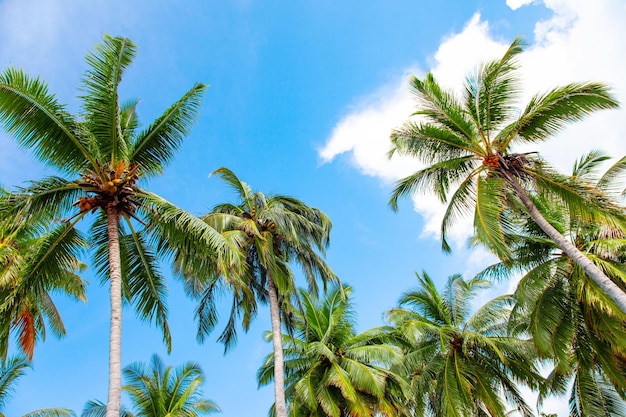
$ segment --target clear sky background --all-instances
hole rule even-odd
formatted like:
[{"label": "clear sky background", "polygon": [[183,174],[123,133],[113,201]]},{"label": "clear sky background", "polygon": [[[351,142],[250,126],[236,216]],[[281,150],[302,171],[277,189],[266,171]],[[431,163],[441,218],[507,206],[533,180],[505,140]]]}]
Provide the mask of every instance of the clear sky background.
[{"label": "clear sky background", "polygon": [[[424,269],[441,283],[451,274],[462,273],[467,279],[494,260],[486,252],[467,250],[470,222],[460,223],[454,233],[455,250],[452,256],[442,254],[437,234],[442,207],[429,195],[403,201],[397,214],[386,206],[394,180],[420,168],[416,161],[386,158],[390,131],[408,117],[414,107],[406,88],[409,74],[421,76],[430,69],[446,85],[457,89],[466,73],[484,59],[499,57],[516,36],[523,35],[528,45],[521,59],[527,96],[570,81],[594,80],[609,83],[620,100],[626,103],[626,2],[622,0],[459,0],[283,1],[235,0],[231,1],[1,0],[0,5],[0,67],[16,66],[43,77],[61,101],[76,113],[85,55],[105,33],[129,37],[139,46],[137,59],[127,72],[121,90],[123,99],[140,98],[139,117],[146,126],[197,81],[211,84],[204,99],[199,122],[164,175],[148,187],[198,216],[234,196],[218,179],[207,177],[212,170],[225,165],[260,192],[288,194],[326,212],[334,223],[327,260],[343,281],[353,286],[360,331],[382,324],[382,313],[393,307],[401,293],[415,285],[414,271]],[[153,352],[161,355],[166,363],[174,365],[190,360],[198,362],[206,374],[205,396],[219,403],[224,417],[266,416],[274,397],[271,386],[257,390],[255,373],[272,346],[262,340],[262,333],[270,328],[268,307],[263,308],[248,334],[240,334],[238,346],[226,355],[214,336],[202,346],[195,342],[194,304],[185,298],[180,283],[172,279],[168,301],[173,339],[173,353],[167,357],[158,329],[134,319],[132,309],[125,309],[122,362],[148,361]],[[50,337],[36,348],[32,371],[23,377],[5,415],[17,416],[41,407],[69,407],[79,414],[88,399],[107,400],[109,293],[89,272],[88,302],[83,304],[56,297],[68,334],[63,340]],[[539,150],[562,171],[569,171],[575,158],[592,149],[604,149],[615,157],[626,155],[626,111],[620,110],[599,114],[567,130]],[[12,187],[51,173],[0,131],[0,183]],[[566,398],[548,400],[543,411],[567,416]],[[478,301],[483,301],[515,285],[505,282]]]}]

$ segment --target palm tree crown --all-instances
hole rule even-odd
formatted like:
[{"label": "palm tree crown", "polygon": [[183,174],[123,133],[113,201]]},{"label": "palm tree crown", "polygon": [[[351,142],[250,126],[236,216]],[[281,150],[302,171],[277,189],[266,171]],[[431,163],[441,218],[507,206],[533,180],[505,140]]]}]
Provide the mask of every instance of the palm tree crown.
[{"label": "palm tree crown", "polygon": [[420,119],[410,121],[390,135],[393,146],[391,152],[415,156],[428,166],[399,181],[390,200],[392,208],[397,209],[398,198],[416,191],[433,190],[442,202],[449,202],[441,227],[443,249],[450,250],[447,238],[449,227],[458,217],[473,212],[475,233],[480,241],[506,262],[512,256],[503,236],[514,226],[506,215],[506,206],[512,202],[518,202],[528,211],[532,218],[563,252],[583,268],[622,310],[626,312],[626,294],[547,221],[532,202],[529,194],[540,192],[558,195],[578,217],[593,222],[601,222],[625,230],[624,210],[608,196],[587,184],[559,174],[535,153],[514,153],[514,146],[542,142],[568,125],[595,111],[618,107],[606,86],[599,83],[575,83],[555,88],[544,94],[533,97],[521,112],[513,105],[519,91],[516,58],[522,51],[521,41],[516,39],[500,60],[483,64],[475,74],[467,78],[462,100],[441,87],[430,72],[422,80],[412,77],[411,88],[418,102],[418,109],[414,114]]},{"label": "palm tree crown", "polygon": [[[133,412],[126,409],[121,410],[120,417],[198,417],[220,411],[216,404],[209,400],[202,398],[201,387],[206,377],[197,363],[187,362],[175,368],[165,365],[160,357],[155,354],[147,365],[139,362],[128,365],[124,370],[124,376],[126,383],[122,388],[129,396],[133,404]],[[104,417],[107,407],[99,401],[88,401],[80,417]]]},{"label": "palm tree crown", "polygon": [[419,286],[416,290],[407,292],[400,298],[400,307],[392,310],[388,314],[389,321],[399,330],[399,340],[404,348],[404,360],[394,370],[410,379],[413,391],[413,406],[416,414],[437,417],[506,416],[506,402],[510,403],[524,416],[534,416],[519,390],[518,384],[523,384],[537,390],[542,380],[533,363],[535,355],[532,342],[508,335],[507,328],[512,302],[511,296],[502,296],[489,301],[470,315],[471,301],[478,289],[489,285],[487,281],[474,279],[467,282],[457,275],[450,277],[443,293],[438,291],[430,277],[425,273],[417,275]]},{"label": "palm tree crown", "polygon": [[[354,326],[354,313],[348,298],[352,287],[338,287],[329,292],[323,300],[316,300],[310,293],[300,290],[303,311],[296,311],[293,322],[294,334],[282,337],[285,354],[286,388],[289,416],[299,416],[368,417],[377,415],[393,416],[402,415],[402,396],[406,384],[402,378],[388,370],[391,364],[401,358],[401,350],[387,342],[388,334],[382,329],[372,329],[357,335]],[[274,355],[270,354],[258,372],[259,385],[266,385],[273,380]]]}]

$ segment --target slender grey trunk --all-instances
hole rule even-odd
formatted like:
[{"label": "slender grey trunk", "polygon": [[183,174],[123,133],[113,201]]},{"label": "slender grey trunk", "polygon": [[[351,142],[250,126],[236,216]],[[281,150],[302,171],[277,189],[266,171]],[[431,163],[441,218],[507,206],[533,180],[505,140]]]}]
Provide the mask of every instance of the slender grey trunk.
[{"label": "slender grey trunk", "polygon": [[109,244],[110,305],[111,309],[110,324],[109,372],[109,383],[108,398],[106,412],[106,417],[120,417],[121,389],[121,344],[122,312],[121,267],[120,252],[118,228],[120,216],[115,210],[107,210],[107,228]]},{"label": "slender grey trunk", "polygon": [[268,271],[267,275],[268,283],[268,291],[272,330],[272,336],[274,355],[274,381],[275,401],[276,417],[287,417],[284,383],[284,361],[282,343],[282,337],[280,317],[280,309],[278,301],[278,295],[276,287],[272,278]]},{"label": "slender grey trunk", "polygon": [[609,278],[587,257],[572,243],[549,223],[539,211],[526,191],[516,179],[511,177],[505,173],[504,178],[510,184],[536,224],[556,243],[559,248],[579,266],[583,269],[586,273],[617,305],[622,311],[626,313],[626,294]]}]

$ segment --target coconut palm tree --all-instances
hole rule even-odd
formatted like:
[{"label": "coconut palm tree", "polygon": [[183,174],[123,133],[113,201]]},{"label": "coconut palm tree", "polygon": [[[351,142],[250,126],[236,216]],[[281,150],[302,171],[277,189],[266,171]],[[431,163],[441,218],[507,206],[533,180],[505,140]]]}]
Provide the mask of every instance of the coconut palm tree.
[{"label": "coconut palm tree", "polygon": [[400,299],[399,306],[388,313],[388,319],[397,328],[400,342],[404,349],[404,360],[391,370],[409,378],[413,391],[412,395],[414,414],[434,417],[507,416],[506,403],[510,403],[523,416],[534,416],[517,387],[522,384],[534,389],[539,388],[542,380],[533,363],[536,355],[531,341],[507,335],[507,324],[513,299],[509,296],[502,296],[489,301],[470,315],[471,302],[477,290],[489,286],[487,281],[475,279],[467,281],[457,274],[449,277],[444,291],[440,294],[431,278],[424,272],[416,275],[419,283],[418,288],[404,293]]},{"label": "coconut palm tree", "polygon": [[[274,378],[277,417],[287,417],[284,387],[284,369],[282,349],[281,313],[284,321],[289,319],[292,310],[291,297],[297,294],[295,280],[290,264],[295,263],[300,265],[310,293],[318,293],[318,279],[325,285],[330,281],[338,280],[319,253],[323,254],[329,241],[331,222],[321,210],[309,207],[298,199],[281,195],[266,195],[255,191],[227,168],[218,168],[212,175],[218,175],[236,192],[239,202],[216,205],[213,212],[202,218],[208,225],[223,233],[229,241],[236,242],[246,261],[245,268],[241,269],[238,264],[233,267],[226,265],[207,273],[198,268],[203,262],[196,263],[193,259],[187,258],[187,268],[181,268],[186,275],[191,277],[187,284],[200,299],[197,315],[199,325],[198,336],[201,341],[213,328],[216,322],[216,313],[213,301],[216,289],[221,281],[233,292],[233,302],[230,318],[220,339],[227,347],[236,340],[236,318],[243,313],[242,324],[245,330],[256,312],[257,301],[269,301],[275,363]],[[222,281],[216,278],[220,274],[226,279]]]},{"label": "coconut palm tree", "polygon": [[[30,362],[21,356],[17,356],[8,359],[0,368],[0,417],[5,417],[3,411],[11,397],[12,393],[14,392],[17,381],[23,375],[26,368],[30,367]],[[74,417],[75,415],[71,410],[60,408],[45,408],[29,412],[21,417]]]},{"label": "coconut palm tree", "polygon": [[511,198],[520,203],[544,232],[608,294],[621,310],[626,312],[626,294],[540,214],[531,197],[537,193],[552,193],[561,197],[578,216],[591,222],[604,222],[624,230],[624,210],[596,189],[559,174],[535,153],[514,153],[514,146],[544,141],[570,123],[598,110],[614,108],[618,105],[606,86],[599,83],[575,83],[555,88],[544,94],[533,97],[521,112],[513,105],[519,91],[516,59],[522,51],[521,41],[516,39],[501,59],[482,65],[477,72],[466,79],[464,94],[462,100],[439,85],[431,72],[422,80],[411,78],[411,88],[418,102],[416,114],[421,119],[408,121],[391,135],[392,153],[414,156],[425,163],[426,167],[399,181],[392,194],[390,205],[396,210],[398,198],[418,191],[433,190],[442,202],[449,202],[441,227],[443,249],[449,251],[447,233],[452,223],[460,216],[474,211],[474,229],[479,239],[503,260],[510,259],[510,250],[503,237],[511,225],[504,211]]},{"label": "coconut palm tree", "polygon": [[[514,320],[521,328],[531,334],[538,353],[554,362],[554,369],[548,378],[551,390],[541,396],[542,400],[548,394],[564,394],[571,387],[569,398],[570,415],[575,417],[591,415],[600,417],[619,416],[626,414],[626,314],[608,302],[606,295],[584,271],[561,253],[553,242],[521,211],[517,211],[521,223],[525,225],[523,234],[508,237],[514,249],[513,265],[496,264],[483,272],[481,276],[499,279],[520,272],[524,274],[515,293],[516,302]],[[583,222],[560,201],[544,197],[535,199],[535,204],[547,219],[570,238],[573,244],[600,268],[621,288],[626,290],[626,241],[621,232],[606,225]],[[616,180],[626,167],[626,158],[621,159],[602,175],[597,175],[598,166],[609,158],[599,151],[591,151],[575,163],[573,176],[594,185],[603,191],[620,193],[623,188]]]},{"label": "coconut palm tree", "polygon": [[[205,377],[198,363],[187,362],[175,368],[171,366],[165,366],[161,358],[156,354],[152,356],[148,366],[138,362],[128,365],[124,370],[124,376],[126,383],[122,388],[129,396],[133,404],[133,412],[123,409],[120,417],[161,417],[165,416],[178,417],[198,417],[220,411],[215,403],[202,397],[201,386],[204,382]],[[80,417],[104,417],[106,406],[98,401],[89,401]]]},{"label": "coconut palm tree", "polygon": [[90,233],[96,272],[110,284],[111,319],[110,336],[108,417],[119,417],[121,378],[121,328],[122,300],[126,299],[134,306],[142,319],[155,321],[162,330],[165,343],[170,350],[171,340],[167,320],[166,289],[164,278],[158,266],[159,255],[174,256],[180,251],[227,252],[228,244],[218,233],[199,220],[140,186],[140,181],[157,176],[171,160],[197,117],[201,96],[206,88],[205,84],[196,84],[144,130],[140,130],[136,111],[138,100],[121,103],[118,90],[124,72],[136,55],[136,46],[127,38],[106,36],[86,58],[89,67],[83,79],[81,117],[70,115],[48,90],[46,84],[38,78],[32,78],[19,69],[9,68],[0,75],[0,122],[22,147],[34,150],[35,157],[70,177],[53,176],[34,182],[19,191],[13,202],[18,207],[29,212],[47,212],[52,217],[65,220],[70,227],[92,214],[94,219]]},{"label": "coconut palm tree", "polygon": [[[283,336],[286,379],[286,392],[289,416],[348,417],[396,416],[403,415],[404,389],[409,387],[403,379],[388,370],[391,364],[401,358],[401,349],[388,343],[389,334],[380,328],[372,329],[359,334],[355,330],[355,313],[348,299],[352,287],[336,287],[322,300],[317,300],[304,290],[299,291],[304,311],[296,311],[293,322],[294,336]],[[257,374],[260,386],[269,384],[273,378],[274,355],[270,354]]]},{"label": "coconut palm tree", "polygon": [[55,336],[62,337],[65,333],[64,324],[51,296],[50,292],[61,292],[75,299],[85,300],[85,282],[76,274],[86,266],[77,259],[85,245],[85,241],[75,229],[68,229],[67,224],[58,224],[52,230],[46,229],[51,219],[47,219],[45,215],[18,213],[12,212],[6,203],[10,197],[9,193],[0,188],[0,254],[0,315],[0,358],[5,362],[7,355],[10,333],[16,334],[18,348],[32,361],[36,342],[46,337],[46,320]]}]

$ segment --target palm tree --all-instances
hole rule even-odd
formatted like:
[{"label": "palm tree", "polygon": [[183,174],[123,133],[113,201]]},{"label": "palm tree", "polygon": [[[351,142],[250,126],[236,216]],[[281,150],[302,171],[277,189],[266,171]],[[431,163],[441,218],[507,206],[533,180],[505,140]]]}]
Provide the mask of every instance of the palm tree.
[{"label": "palm tree", "polygon": [[[5,407],[11,396],[14,391],[17,380],[24,375],[25,368],[30,367],[29,361],[22,357],[18,356],[8,359],[0,368],[0,417],[5,417],[2,411]],[[74,417],[75,415],[71,410],[60,408],[45,408],[29,412],[21,417]]]},{"label": "palm tree", "polygon": [[119,417],[121,386],[121,318],[123,297],[133,304],[141,318],[154,321],[162,328],[164,341],[170,350],[171,340],[167,320],[166,289],[164,278],[158,267],[158,256],[175,256],[178,251],[203,250],[204,255],[210,250],[227,252],[228,244],[215,230],[163,199],[139,186],[139,181],[160,174],[181,144],[197,117],[201,97],[206,88],[203,83],[194,86],[144,130],[140,131],[136,111],[137,99],[121,104],[117,90],[124,72],[136,54],[136,47],[128,38],[106,36],[86,58],[89,68],[83,79],[81,118],[70,115],[48,90],[46,84],[38,78],[31,78],[19,69],[9,68],[0,75],[0,119],[8,132],[14,136],[22,147],[32,149],[38,159],[77,180],[54,176],[31,183],[14,198],[15,205],[31,212],[45,212],[55,218],[63,218],[71,227],[92,212],[96,215],[90,233],[97,273],[110,284],[111,319],[110,334],[110,369],[107,417]]},{"label": "palm tree", "polygon": [[[210,414],[220,410],[214,402],[202,398],[201,386],[204,382],[205,377],[198,363],[186,362],[175,369],[171,366],[165,366],[161,358],[156,354],[152,356],[148,366],[139,362],[128,365],[124,370],[124,377],[127,383],[122,388],[130,397],[134,405],[134,413],[127,410],[122,410],[121,417],[161,417],[165,416],[178,417],[197,417]],[[89,401],[80,417],[103,417],[106,406],[98,401]]]},{"label": "palm tree", "polygon": [[[207,224],[224,234],[229,240],[238,244],[240,252],[247,261],[242,270],[239,263],[231,266],[225,264],[208,272],[201,270],[202,262],[186,257],[187,265],[181,268],[187,276],[197,276],[188,281],[188,288],[200,298],[197,316],[199,323],[198,337],[201,341],[215,326],[217,318],[213,299],[220,282],[233,292],[233,302],[230,318],[220,339],[227,347],[236,341],[236,318],[243,312],[242,324],[245,330],[256,313],[257,300],[263,302],[269,300],[275,363],[274,372],[274,385],[277,417],[287,417],[284,387],[284,370],[282,346],[281,312],[288,321],[292,309],[290,298],[297,294],[295,280],[290,263],[300,264],[311,293],[318,293],[318,278],[325,286],[328,281],[338,280],[318,252],[323,253],[329,241],[331,222],[322,211],[309,207],[298,199],[281,195],[267,196],[260,192],[253,191],[249,185],[243,182],[231,171],[226,168],[219,168],[212,174],[217,174],[233,188],[239,200],[236,204],[227,203],[216,206],[213,212],[202,218]],[[224,281],[217,279],[221,275]]]},{"label": "palm tree", "polygon": [[533,363],[536,355],[531,341],[507,335],[507,324],[513,299],[509,296],[502,296],[489,301],[470,315],[471,301],[479,288],[484,288],[489,285],[487,281],[475,279],[468,281],[457,275],[449,277],[444,292],[440,293],[429,276],[424,272],[416,275],[420,284],[417,289],[407,292],[400,298],[400,306],[388,312],[388,319],[397,328],[399,337],[405,348],[403,361],[391,370],[409,378],[412,386],[415,415],[456,417],[479,416],[506,416],[506,405],[502,395],[524,416],[534,416],[518,389],[518,385],[523,384],[533,389],[539,388],[542,380]]},{"label": "palm tree", "polygon": [[[569,398],[570,415],[575,417],[591,415],[601,417],[624,415],[626,411],[626,314],[609,303],[605,293],[576,265],[560,252],[556,246],[524,213],[519,212],[520,222],[526,226],[523,234],[507,237],[513,244],[513,265],[496,264],[483,272],[482,276],[500,279],[520,272],[524,273],[516,292],[515,321],[530,334],[539,353],[554,362],[554,368],[548,379],[552,390],[541,397],[551,393],[563,394],[571,387]],[[572,243],[597,265],[622,289],[626,289],[626,243],[621,232],[602,224],[593,224],[580,221],[576,215],[569,212],[562,202],[544,197],[535,199],[535,203],[547,219],[560,230],[566,231]],[[626,157],[620,160],[601,176],[596,175],[599,164],[609,159],[602,152],[591,151],[575,163],[573,176],[594,185],[604,192],[622,192],[615,180],[626,167]]]},{"label": "palm tree", "polygon": [[[552,193],[560,196],[572,212],[591,222],[604,222],[624,230],[624,210],[596,189],[557,173],[535,153],[512,153],[513,146],[544,141],[567,125],[595,111],[617,107],[617,102],[610,94],[607,87],[598,83],[575,83],[555,88],[545,94],[533,97],[521,114],[513,105],[518,92],[518,82],[516,58],[522,51],[521,41],[516,39],[500,60],[483,64],[476,74],[467,78],[463,100],[459,99],[439,85],[432,74],[428,73],[423,80],[412,77],[410,86],[418,101],[418,110],[413,114],[421,117],[420,121],[410,121],[391,134],[392,148],[390,154],[397,153],[417,157],[428,166],[399,181],[392,194],[390,205],[396,210],[398,198],[417,191],[433,190],[442,202],[449,202],[441,227],[443,249],[449,251],[447,232],[451,224],[460,216],[474,210],[474,229],[480,241],[492,250],[503,260],[510,259],[510,251],[503,237],[511,226],[504,212],[511,200],[518,201],[546,234],[603,289],[622,311],[626,312],[626,294],[541,215],[531,197],[535,193]],[[459,186],[452,194],[448,195],[452,186]]]},{"label": "palm tree", "polygon": [[75,229],[68,230],[67,224],[59,224],[51,230],[46,229],[50,220],[44,215],[36,214],[28,216],[23,213],[14,213],[6,204],[11,195],[0,187],[0,211],[3,216],[0,220],[0,301],[0,359],[6,361],[10,334],[15,333],[20,350],[32,361],[36,342],[46,337],[46,320],[55,336],[62,337],[65,333],[64,324],[51,296],[51,292],[62,292],[75,299],[85,300],[85,282],[76,274],[85,266],[77,259],[86,242]]},{"label": "palm tree", "polygon": [[[354,312],[348,298],[352,287],[336,287],[322,300],[318,300],[303,290],[299,291],[304,311],[297,311],[293,322],[294,336],[283,336],[283,348],[285,357],[286,385],[289,416],[348,417],[398,416],[403,414],[404,388],[408,385],[401,377],[389,371],[391,364],[400,359],[402,350],[386,342],[389,335],[379,328],[369,330],[359,334],[355,333]],[[257,374],[259,385],[266,385],[273,380],[274,355],[270,354]]]}]

